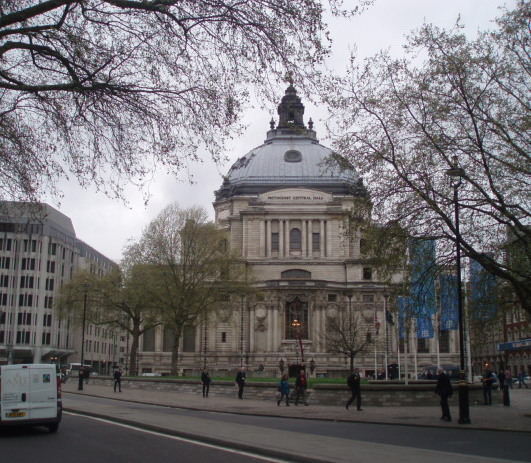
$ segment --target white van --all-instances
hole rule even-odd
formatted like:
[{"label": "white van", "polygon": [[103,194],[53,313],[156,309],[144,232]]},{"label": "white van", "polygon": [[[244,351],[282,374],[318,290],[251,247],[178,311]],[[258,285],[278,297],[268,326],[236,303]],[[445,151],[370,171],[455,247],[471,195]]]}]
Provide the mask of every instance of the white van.
[{"label": "white van", "polygon": [[54,364],[21,364],[17,365],[6,365],[0,366],[0,426],[15,425],[44,425],[52,432],[57,432],[62,415],[62,405],[60,377]]}]

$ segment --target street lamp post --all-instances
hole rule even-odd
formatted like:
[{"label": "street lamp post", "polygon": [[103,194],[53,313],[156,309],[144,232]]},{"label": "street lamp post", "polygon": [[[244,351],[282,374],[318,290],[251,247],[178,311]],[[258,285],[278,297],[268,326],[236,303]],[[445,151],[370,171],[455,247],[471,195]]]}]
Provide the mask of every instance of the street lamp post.
[{"label": "street lamp post", "polygon": [[86,288],[84,292],[83,305],[83,311],[82,328],[81,351],[80,367],[79,371],[78,380],[78,390],[81,391],[83,390],[84,362],[84,355],[85,333],[86,316],[87,302],[87,292]]},{"label": "street lamp post", "polygon": [[453,196],[455,219],[456,258],[457,289],[459,329],[460,369],[460,380],[458,385],[459,405],[459,424],[470,424],[469,407],[469,394],[465,371],[464,342],[463,307],[463,297],[461,273],[461,251],[460,240],[459,217],[459,210],[458,191],[466,172],[458,166],[457,156],[453,156],[453,167],[445,172],[452,180],[452,184],[454,192]]},{"label": "street lamp post", "polygon": [[299,320],[295,319],[291,322],[291,325],[294,329],[295,335],[297,340],[299,344],[301,357],[301,364],[304,368],[304,353],[302,339],[301,333],[300,331],[302,324]]}]

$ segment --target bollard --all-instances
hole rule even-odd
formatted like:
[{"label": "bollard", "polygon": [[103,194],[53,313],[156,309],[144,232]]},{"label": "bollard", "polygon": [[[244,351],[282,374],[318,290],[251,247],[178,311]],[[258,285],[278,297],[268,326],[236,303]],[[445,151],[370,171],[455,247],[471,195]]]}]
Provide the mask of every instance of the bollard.
[{"label": "bollard", "polygon": [[503,388],[503,405],[506,406],[510,406],[509,385],[504,385]]}]

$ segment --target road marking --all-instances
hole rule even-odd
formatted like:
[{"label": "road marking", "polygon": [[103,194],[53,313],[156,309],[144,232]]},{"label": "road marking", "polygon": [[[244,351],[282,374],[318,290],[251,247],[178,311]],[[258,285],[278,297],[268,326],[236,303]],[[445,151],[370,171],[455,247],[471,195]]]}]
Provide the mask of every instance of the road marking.
[{"label": "road marking", "polygon": [[183,442],[223,451],[239,455],[246,456],[259,460],[272,463],[289,463],[289,461],[271,457],[268,457],[242,450],[237,450],[219,445],[206,443],[201,441],[172,435],[149,430],[134,426],[125,424],[110,420],[105,419],[72,412],[63,411],[64,414],[86,418],[105,423],[110,424],[156,436],[167,438]]}]

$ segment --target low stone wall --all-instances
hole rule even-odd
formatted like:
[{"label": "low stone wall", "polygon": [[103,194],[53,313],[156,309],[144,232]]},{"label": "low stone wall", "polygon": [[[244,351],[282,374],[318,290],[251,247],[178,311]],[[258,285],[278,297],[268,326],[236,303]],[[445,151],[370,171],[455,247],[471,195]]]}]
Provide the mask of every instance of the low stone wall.
[{"label": "low stone wall", "polygon": [[[434,393],[435,381],[414,382],[407,385],[396,382],[374,382],[361,386],[363,403],[368,406],[427,406],[439,404],[439,397]],[[181,380],[157,378],[130,378],[124,377],[122,381],[122,388],[129,389],[172,391],[200,394],[202,386],[198,380]],[[309,404],[343,406],[350,395],[347,385],[333,384],[318,384],[308,390]],[[274,400],[277,392],[277,384],[268,382],[248,382],[244,393],[245,397],[261,400]],[[213,381],[210,388],[210,394],[237,397],[237,386],[231,381]],[[474,405],[483,403],[482,390],[480,384],[469,384],[469,404]],[[91,377],[89,383],[105,385],[112,389],[113,382],[112,378],[106,377]],[[454,393],[449,402],[453,406],[458,406],[458,397],[457,384],[454,384]],[[499,403],[501,399],[500,395],[493,390],[492,397],[493,403]]]}]

